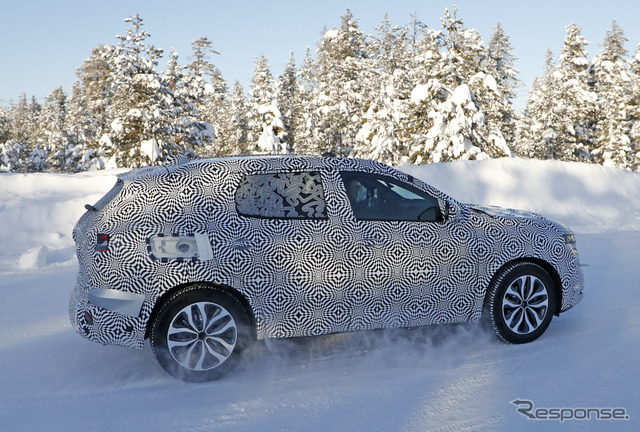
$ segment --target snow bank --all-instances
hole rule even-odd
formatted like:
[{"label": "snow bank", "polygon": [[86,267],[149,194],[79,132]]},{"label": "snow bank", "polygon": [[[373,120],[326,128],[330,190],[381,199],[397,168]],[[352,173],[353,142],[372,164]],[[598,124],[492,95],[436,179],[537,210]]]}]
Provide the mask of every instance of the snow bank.
[{"label": "snow bank", "polygon": [[631,231],[640,230],[640,174],[614,168],[574,162],[545,161],[514,158],[504,158],[482,161],[462,161],[424,165],[404,165],[400,169],[428,183],[462,202],[480,204],[490,204],[533,211],[563,223],[579,233],[597,233]]},{"label": "snow bank", "polygon": [[[401,169],[429,183],[462,202],[497,205],[534,211],[566,224],[579,233],[595,233],[640,230],[640,174],[627,172],[620,169],[587,164],[505,158],[485,161],[465,161],[415,166],[406,164]],[[0,251],[0,269],[33,269],[74,259],[74,245],[71,235],[73,226],[84,211],[84,203],[93,204],[112,187],[121,169],[73,174],[0,174],[0,237],[2,244]]]},{"label": "snow bank", "polygon": [[64,262],[74,259],[74,244],[72,238],[72,228],[85,210],[84,205],[88,203],[93,204],[112,187],[116,180],[115,174],[126,170],[110,170],[71,174],[46,174],[42,173],[22,174],[5,173],[0,175],[0,242],[0,269],[13,268],[27,269],[40,267],[58,262]]}]

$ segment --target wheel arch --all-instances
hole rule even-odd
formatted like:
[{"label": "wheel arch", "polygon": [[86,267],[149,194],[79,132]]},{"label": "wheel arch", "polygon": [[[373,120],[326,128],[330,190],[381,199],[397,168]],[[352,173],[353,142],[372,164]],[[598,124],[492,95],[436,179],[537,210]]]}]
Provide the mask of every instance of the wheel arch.
[{"label": "wheel arch", "polygon": [[[538,258],[530,257],[525,257],[512,260],[505,263],[499,268],[497,270],[492,277],[488,286],[489,288],[500,275],[503,270],[511,265],[519,263],[530,263],[537,264],[545,270],[551,279],[554,285],[555,291],[556,308],[553,312],[554,315],[559,316],[562,306],[562,282],[558,272],[549,262]],[[484,305],[486,305],[489,290],[487,289],[485,293]]]},{"label": "wheel arch", "polygon": [[146,324],[145,336],[145,340],[150,337],[151,327],[156,315],[173,293],[187,287],[196,285],[218,289],[222,290],[234,296],[241,304],[247,313],[248,313],[254,339],[256,336],[256,319],[251,305],[244,295],[234,288],[226,285],[207,281],[201,281],[199,282],[190,282],[178,285],[164,292],[157,298],[154,306]]}]

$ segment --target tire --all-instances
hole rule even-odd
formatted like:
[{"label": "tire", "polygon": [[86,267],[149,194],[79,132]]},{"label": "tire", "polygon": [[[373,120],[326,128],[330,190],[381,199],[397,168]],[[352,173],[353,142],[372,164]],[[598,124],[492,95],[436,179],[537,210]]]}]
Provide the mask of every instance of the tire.
[{"label": "tire", "polygon": [[543,334],[551,322],[556,306],[556,288],[549,274],[539,265],[529,262],[519,262],[507,266],[499,272],[492,282],[488,290],[484,309],[485,319],[494,330],[499,338],[508,343],[519,344],[531,342]]},{"label": "tire", "polygon": [[159,363],[170,375],[187,382],[202,382],[215,380],[225,375],[235,367],[240,359],[242,352],[255,338],[248,312],[236,297],[223,289],[202,285],[193,285],[182,289],[171,295],[167,301],[163,303],[152,322],[151,335],[151,344],[154,355]]}]

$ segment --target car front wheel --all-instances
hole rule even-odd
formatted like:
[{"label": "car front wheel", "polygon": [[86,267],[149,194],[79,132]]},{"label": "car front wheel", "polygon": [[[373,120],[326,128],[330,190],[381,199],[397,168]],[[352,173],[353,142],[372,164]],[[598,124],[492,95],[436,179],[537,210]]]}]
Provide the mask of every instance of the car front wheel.
[{"label": "car front wheel", "polygon": [[219,378],[235,367],[239,360],[241,352],[253,340],[253,333],[250,323],[249,315],[242,304],[232,294],[219,288],[200,285],[185,287],[172,295],[162,304],[152,323],[151,334],[151,345],[156,359],[167,372],[177,378],[190,382],[212,381]]},{"label": "car front wheel", "polygon": [[534,263],[526,262],[519,262],[510,265],[501,270],[488,289],[485,305],[485,317],[500,338],[507,342],[517,344],[531,342],[543,334],[549,325],[556,307],[556,289],[550,276],[542,267]]}]

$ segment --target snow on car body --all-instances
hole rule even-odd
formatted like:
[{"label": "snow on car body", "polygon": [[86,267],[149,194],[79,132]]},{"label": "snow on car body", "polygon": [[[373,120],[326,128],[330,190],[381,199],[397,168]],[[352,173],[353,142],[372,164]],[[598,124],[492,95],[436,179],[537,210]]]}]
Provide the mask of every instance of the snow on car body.
[{"label": "snow on car body", "polygon": [[[75,329],[87,339],[141,349],[149,336],[159,361],[169,372],[186,380],[213,379],[232,368],[243,345],[253,339],[306,336],[356,330],[438,324],[479,320],[484,310],[500,337],[510,342],[529,342],[544,332],[552,315],[568,310],[583,298],[583,281],[573,234],[568,228],[532,213],[462,204],[409,175],[379,163],[368,160],[285,155],[262,157],[233,157],[186,160],[162,167],[142,168],[120,175],[115,187],[81,217],[74,230],[79,266],[77,281],[70,300],[70,317]],[[224,315],[218,329],[206,330],[200,320],[209,325]]]}]

